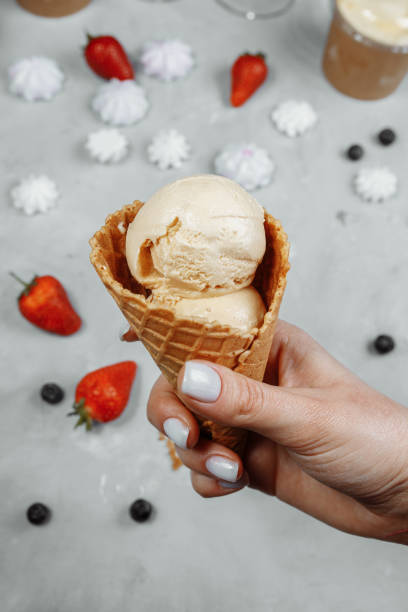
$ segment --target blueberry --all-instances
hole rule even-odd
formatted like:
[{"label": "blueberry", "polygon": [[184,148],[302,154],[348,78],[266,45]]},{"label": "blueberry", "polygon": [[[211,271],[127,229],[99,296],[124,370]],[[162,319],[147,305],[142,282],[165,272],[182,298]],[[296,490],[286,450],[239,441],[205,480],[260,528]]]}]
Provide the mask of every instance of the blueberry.
[{"label": "blueberry", "polygon": [[391,336],[387,335],[379,335],[374,341],[373,345],[376,351],[380,354],[385,354],[390,352],[394,349],[395,345],[395,341]]},{"label": "blueberry", "polygon": [[36,525],[41,525],[49,521],[51,516],[51,512],[48,507],[41,503],[38,502],[33,504],[27,509],[26,514],[28,520],[31,524]]},{"label": "blueberry", "polygon": [[359,144],[355,144],[351,146],[350,146],[347,151],[347,156],[350,160],[355,161],[361,159],[364,154],[364,150],[363,150],[362,146],[358,145]]},{"label": "blueberry", "polygon": [[57,384],[53,383],[47,383],[42,386],[40,394],[43,400],[51,404],[56,404],[62,401],[64,397],[64,391]]},{"label": "blueberry", "polygon": [[132,503],[129,509],[129,512],[132,519],[138,522],[145,522],[149,518],[151,514],[153,509],[151,504],[147,501],[143,499],[138,499]]},{"label": "blueberry", "polygon": [[395,132],[391,129],[389,128],[385,128],[387,129],[383,129],[378,135],[378,139],[382,145],[387,146],[391,144],[395,141],[396,137],[396,136]]}]

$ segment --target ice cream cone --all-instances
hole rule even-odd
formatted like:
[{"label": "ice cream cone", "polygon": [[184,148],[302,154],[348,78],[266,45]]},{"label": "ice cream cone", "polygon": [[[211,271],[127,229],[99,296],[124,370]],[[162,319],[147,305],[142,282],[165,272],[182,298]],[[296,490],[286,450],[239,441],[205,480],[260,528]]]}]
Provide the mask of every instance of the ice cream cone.
[{"label": "ice cream cone", "polygon": [[[261,327],[245,333],[229,326],[176,317],[172,309],[156,305],[148,300],[148,292],[132,277],[127,264],[125,248],[127,228],[143,205],[142,201],[136,201],[107,217],[105,224],[89,241],[92,248],[90,259],[105,286],[116,302],[129,323],[132,331],[142,342],[168,381],[175,387],[178,373],[185,362],[192,359],[203,359],[218,363],[256,380],[263,379],[280,305],[286,285],[286,275],[289,269],[289,244],[280,222],[265,212],[266,251],[263,259],[257,270],[253,284],[262,296],[267,310]],[[209,421],[200,422],[202,434],[241,453],[245,445],[246,432]]]}]

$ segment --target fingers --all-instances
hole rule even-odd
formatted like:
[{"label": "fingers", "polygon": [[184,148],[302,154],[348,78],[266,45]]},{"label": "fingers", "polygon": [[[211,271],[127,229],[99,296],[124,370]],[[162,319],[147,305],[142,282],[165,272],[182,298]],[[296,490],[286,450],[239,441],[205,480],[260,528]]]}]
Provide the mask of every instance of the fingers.
[{"label": "fingers", "polygon": [[148,402],[147,409],[147,415],[148,419],[156,428],[170,439],[180,448],[191,448],[195,446],[199,438],[199,426],[196,420],[192,414],[181,402],[177,397],[174,390],[162,375],[156,382],[152,389]]},{"label": "fingers", "polygon": [[201,361],[188,361],[181,370],[178,380],[178,390],[180,398],[186,406],[201,417],[234,427],[251,430],[286,446],[290,446],[294,439],[298,443],[305,439],[315,438],[317,429],[324,421],[325,404],[321,402],[309,391],[303,393],[297,389],[284,389],[252,380],[217,364]]},{"label": "fingers", "polygon": [[332,413],[320,389],[316,389],[317,380],[327,387],[337,377],[343,384],[347,371],[334,360],[305,332],[287,323],[279,321],[271,354],[271,377],[278,382],[279,386],[254,381],[217,364],[194,360],[186,363],[179,374],[178,391],[179,401],[170,385],[162,378],[153,389],[148,408],[148,417],[154,425],[171,439],[181,448],[193,448],[199,437],[198,425],[189,410],[200,416],[226,425],[250,430],[290,448],[294,442],[298,448],[321,437],[327,428],[332,428]]},{"label": "fingers", "polygon": [[192,485],[195,491],[204,498],[219,497],[234,493],[245,487],[246,482],[243,480],[235,484],[223,482],[196,472],[191,472],[191,479]]},{"label": "fingers", "polygon": [[217,443],[204,439],[199,439],[200,432],[198,423],[189,410],[181,403],[170,384],[161,376],[153,387],[148,403],[147,413],[149,421],[176,444],[178,455],[185,466],[192,470],[195,475],[194,481],[196,490],[205,497],[224,495],[229,494],[242,488],[248,484],[248,478],[244,471],[241,458],[231,450]]},{"label": "fingers", "polygon": [[241,459],[238,455],[231,450],[223,446],[201,438],[193,450],[177,448],[177,452],[184,465],[193,471],[228,483],[236,483],[241,481],[244,471]]}]

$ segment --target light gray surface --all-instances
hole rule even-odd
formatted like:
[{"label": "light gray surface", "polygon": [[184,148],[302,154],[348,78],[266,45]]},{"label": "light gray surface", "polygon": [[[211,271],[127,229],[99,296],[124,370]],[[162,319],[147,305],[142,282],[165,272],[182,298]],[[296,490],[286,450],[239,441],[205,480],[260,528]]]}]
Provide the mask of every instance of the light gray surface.
[{"label": "light gray surface", "polygon": [[[1,372],[0,471],[0,599],[2,612],[153,611],[199,612],[233,610],[327,612],[403,611],[407,609],[407,550],[401,546],[365,540],[339,533],[270,498],[249,490],[220,500],[202,500],[190,489],[187,469],[172,473],[165,448],[145,418],[146,399],[158,371],[140,345],[119,343],[118,335],[124,328],[122,316],[88,263],[88,239],[109,213],[136,198],[145,199],[162,185],[183,175],[211,171],[212,158],[223,144],[247,139],[267,148],[278,165],[274,183],[256,194],[260,202],[284,223],[293,246],[292,268],[281,316],[305,328],[362,378],[401,402],[407,402],[408,306],[407,274],[408,250],[406,101],[408,81],[388,100],[366,104],[342,97],[323,80],[319,64],[329,14],[328,1],[301,0],[289,15],[276,20],[250,23],[230,15],[211,1],[183,0],[166,4],[124,0],[95,0],[84,12],[62,20],[34,18],[9,0],[1,6],[2,65],[1,110],[2,239],[1,276],[2,280],[1,357],[6,366]],[[104,167],[89,161],[82,147],[87,134],[101,125],[88,106],[99,81],[80,58],[85,31],[115,34],[134,57],[141,44],[154,37],[180,37],[194,47],[198,66],[187,79],[166,85],[140,76],[153,105],[147,119],[125,130],[133,145],[130,157],[118,166]],[[133,357],[140,365],[128,408],[120,419],[89,434],[74,430],[67,417],[76,383],[84,373],[108,363]],[[65,284],[85,323],[81,332],[67,339],[45,334],[22,319],[14,303],[18,288],[6,272],[11,268],[28,279],[34,272],[55,274]],[[11,61],[34,54],[46,54],[61,63],[67,78],[64,90],[50,103],[28,104],[7,94],[5,71]],[[365,205],[352,194],[349,183],[357,166],[342,158],[343,149],[356,140],[367,148],[366,162],[386,162],[401,178],[398,197],[383,205]],[[267,82],[246,105],[237,110],[228,106],[229,68],[236,56],[246,49],[266,52],[272,72]],[[19,179],[30,173],[44,172],[56,180],[62,194],[57,210],[28,219],[10,206],[9,190]],[[268,117],[272,105],[291,96],[308,99],[319,112],[319,126],[303,139],[289,140],[275,132]],[[177,127],[193,144],[193,158],[177,171],[161,172],[146,161],[146,145],[159,128]],[[158,509],[153,521],[142,526],[131,522],[127,514],[129,503],[142,494]],[[25,521],[25,507],[38,500],[48,503],[54,511],[53,521],[45,528],[34,528]],[[394,333],[399,346],[385,359],[369,354],[365,343],[380,332]],[[67,391],[64,403],[54,408],[39,400],[38,389],[48,380],[58,381]],[[396,127],[400,140],[387,150],[378,146],[373,136],[388,123]],[[345,225],[335,217],[340,210],[347,213]]]}]

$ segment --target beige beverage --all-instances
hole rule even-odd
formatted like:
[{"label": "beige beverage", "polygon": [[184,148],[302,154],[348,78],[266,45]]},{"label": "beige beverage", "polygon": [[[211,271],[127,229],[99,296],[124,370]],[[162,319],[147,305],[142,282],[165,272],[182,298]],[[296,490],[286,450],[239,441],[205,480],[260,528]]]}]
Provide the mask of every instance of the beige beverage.
[{"label": "beige beverage", "polygon": [[89,4],[90,0],[17,0],[20,5],[27,10],[37,15],[48,17],[60,17],[75,13]]},{"label": "beige beverage", "polygon": [[333,86],[346,95],[363,100],[373,100],[386,97],[396,89],[408,71],[408,0],[337,0],[336,6],[323,57],[323,69],[327,78]]}]

